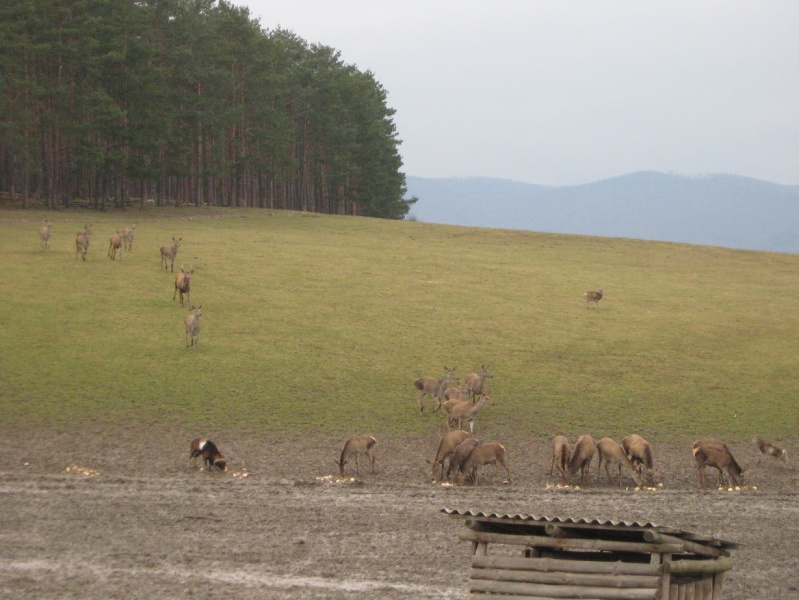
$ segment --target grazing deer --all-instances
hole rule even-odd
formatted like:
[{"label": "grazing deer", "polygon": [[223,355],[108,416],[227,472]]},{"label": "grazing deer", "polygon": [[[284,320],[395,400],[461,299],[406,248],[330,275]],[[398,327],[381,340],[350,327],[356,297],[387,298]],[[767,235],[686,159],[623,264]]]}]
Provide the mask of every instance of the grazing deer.
[{"label": "grazing deer", "polygon": [[[693,449],[694,455],[701,446],[709,446],[716,447],[725,452],[731,452],[725,443],[713,438],[702,438],[694,442]],[[718,469],[718,474],[716,483],[716,487],[724,483],[724,478],[721,469]]]},{"label": "grazing deer", "polygon": [[49,249],[49,245],[51,237],[51,231],[52,221],[48,219],[49,220],[45,220],[46,225],[39,228],[40,243],[42,249]]},{"label": "grazing deer", "polygon": [[479,484],[478,472],[479,468],[485,465],[494,464],[494,470],[492,481],[496,476],[500,464],[506,470],[508,482],[511,482],[511,476],[508,468],[505,462],[505,447],[498,443],[488,443],[488,444],[476,446],[469,454],[463,466],[464,479],[471,479],[475,485]]},{"label": "grazing deer", "polygon": [[647,487],[653,487],[654,483],[654,474],[655,472],[653,454],[651,446],[644,438],[636,434],[627,435],[623,440],[622,445],[626,454],[639,474],[639,476],[645,476],[645,483]]},{"label": "grazing deer", "polygon": [[437,405],[433,412],[439,410],[441,406],[441,398],[449,387],[450,382],[457,382],[460,380],[454,376],[455,368],[450,369],[446,366],[444,366],[445,374],[442,380],[427,376],[420,377],[414,381],[414,385],[419,392],[418,401],[420,413],[422,415],[424,408],[422,400],[426,394],[436,399]]},{"label": "grazing deer", "polygon": [[469,437],[456,447],[450,459],[446,475],[446,480],[450,481],[450,475],[454,470],[454,479],[457,484],[460,475],[463,471],[464,465],[466,460],[474,448],[481,444],[475,437]]},{"label": "grazing deer", "polygon": [[591,435],[586,434],[579,437],[574,447],[568,469],[567,474],[567,483],[571,483],[572,476],[579,470],[581,474],[581,484],[587,480],[590,486],[590,467],[596,448],[595,441]]},{"label": "grazing deer", "polygon": [[359,475],[358,455],[366,455],[370,460],[371,464],[370,473],[374,473],[375,462],[375,458],[372,452],[377,442],[373,436],[369,435],[361,435],[347,440],[342,451],[340,459],[337,464],[339,465],[341,478],[344,478],[344,468],[350,458],[354,458],[356,465],[356,474]]},{"label": "grazing deer", "polygon": [[123,240],[124,248],[129,251],[132,251],[136,223],[133,223],[130,228],[123,228],[121,233]]},{"label": "grazing deer", "polygon": [[226,460],[213,441],[202,438],[196,438],[191,443],[191,447],[189,461],[190,467],[197,457],[203,457],[203,464],[210,472],[212,465],[226,472]]},{"label": "grazing deer", "polygon": [[[763,440],[757,434],[752,440],[757,446],[762,456],[763,455],[771,456],[787,464],[787,450],[775,444],[769,443]],[[758,465],[762,458],[758,460]]]},{"label": "grazing deer", "polygon": [[79,253],[82,257],[82,261],[86,261],[86,254],[90,243],[90,239],[93,234],[91,230],[92,224],[84,225],[84,230],[76,235],[76,261]]},{"label": "grazing deer", "polygon": [[556,466],[561,475],[562,482],[567,480],[567,472],[571,458],[572,452],[570,444],[568,440],[565,436],[556,436],[553,441],[552,456],[552,460],[549,477],[552,477],[555,466]]},{"label": "grazing deer", "polygon": [[116,234],[111,236],[109,240],[109,246],[108,257],[115,261],[117,250],[120,250],[120,261],[122,256],[122,253],[120,249],[122,245],[122,237],[119,230]]},{"label": "grazing deer", "polygon": [[639,479],[638,474],[626,454],[623,447],[610,438],[603,438],[596,443],[598,454],[598,471],[597,482],[601,476],[601,471],[603,460],[605,463],[605,468],[608,479],[612,484],[612,479],[609,468],[610,465],[618,466],[618,487],[621,488],[621,474],[622,468],[626,468],[637,485],[639,485]]},{"label": "grazing deer", "polygon": [[200,330],[201,305],[196,308],[192,305],[191,312],[185,317],[186,341],[186,347],[192,346],[197,347]]},{"label": "grazing deer", "polygon": [[160,249],[161,259],[161,263],[166,271],[168,260],[170,263],[171,272],[174,272],[174,261],[183,237],[179,238],[172,237],[173,242],[173,246],[162,246]]},{"label": "grazing deer", "polygon": [[744,469],[737,463],[726,445],[704,444],[697,442],[694,446],[693,452],[696,463],[697,472],[696,473],[698,487],[700,488],[707,483],[705,472],[706,465],[716,468],[720,474],[716,484],[723,483],[722,473],[726,474],[731,485],[740,486],[744,484]]},{"label": "grazing deer", "polygon": [[464,384],[462,384],[458,387],[448,388],[444,393],[444,397],[447,401],[452,400],[463,400],[468,394],[468,387]]},{"label": "grazing deer", "polygon": [[173,302],[179,292],[180,296],[180,306],[183,307],[183,296],[186,295],[187,301],[190,301],[190,281],[194,270],[185,271],[183,267],[181,267],[180,272],[176,278],[175,283],[175,291],[173,295]]},{"label": "grazing deer", "polygon": [[439,464],[441,469],[440,479],[444,480],[444,461],[450,457],[450,470],[451,468],[451,457],[457,447],[469,437],[469,433],[459,430],[446,434],[441,438],[435,458],[432,464],[432,476],[434,483],[436,479],[436,471]]},{"label": "grazing deer", "polygon": [[458,430],[462,429],[463,422],[468,422],[470,427],[470,431],[473,435],[476,417],[484,405],[491,405],[491,400],[489,396],[483,395],[477,403],[473,404],[468,401],[452,401],[457,403],[451,406],[448,412],[447,421],[447,429],[449,432],[451,424],[458,423]]},{"label": "grazing deer", "polygon": [[480,373],[471,373],[466,376],[464,380],[468,390],[472,402],[476,402],[477,398],[482,396],[484,392],[484,382],[486,378],[493,378],[488,369],[485,365],[482,365],[480,369]]},{"label": "grazing deer", "polygon": [[586,300],[586,306],[589,307],[591,302],[595,302],[595,307],[598,307],[598,302],[603,298],[603,291],[601,287],[598,291],[589,291],[585,292],[584,297]]}]

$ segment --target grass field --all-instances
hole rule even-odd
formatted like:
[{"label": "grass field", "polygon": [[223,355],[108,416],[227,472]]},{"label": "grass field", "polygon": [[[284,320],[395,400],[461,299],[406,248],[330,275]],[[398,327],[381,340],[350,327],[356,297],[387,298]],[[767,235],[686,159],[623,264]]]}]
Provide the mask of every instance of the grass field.
[{"label": "grass field", "polygon": [[[0,298],[0,420],[7,427],[63,427],[111,422],[139,426],[209,426],[220,423],[255,431],[301,432],[309,428],[417,434],[441,424],[442,416],[418,413],[413,380],[422,375],[442,376],[445,364],[462,376],[486,363],[494,375],[487,385],[495,404],[485,409],[484,418],[518,433],[574,436],[587,431],[620,437],[634,431],[657,440],[679,434],[749,440],[754,433],[777,440],[796,434],[799,384],[799,256],[640,241],[440,226],[421,223],[250,210],[168,208],[123,213],[0,211]],[[202,328],[197,351],[185,348],[183,320],[189,309],[172,300],[175,275],[159,268],[159,248],[174,236],[183,238],[174,267],[193,268],[191,304],[202,304]],[[110,234],[137,221],[135,248],[114,262],[106,258]],[[75,259],[75,233],[90,221],[94,232],[86,263]],[[41,251],[37,231],[47,217],[53,219],[51,249]],[[597,309],[587,309],[582,294],[602,286],[606,295]]]}]

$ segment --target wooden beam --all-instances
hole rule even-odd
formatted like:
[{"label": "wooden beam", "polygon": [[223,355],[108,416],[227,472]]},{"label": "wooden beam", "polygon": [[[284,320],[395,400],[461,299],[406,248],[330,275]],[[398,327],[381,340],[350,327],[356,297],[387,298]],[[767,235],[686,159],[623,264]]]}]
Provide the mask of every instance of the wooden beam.
[{"label": "wooden beam", "polygon": [[652,565],[647,563],[605,562],[582,561],[565,559],[537,558],[530,558],[503,556],[484,556],[472,558],[472,568],[494,568],[529,571],[621,575],[658,576],[664,572],[664,565]]},{"label": "wooden beam", "polygon": [[496,543],[534,547],[542,547],[577,550],[614,551],[649,554],[656,553],[678,553],[682,551],[682,547],[674,544],[655,544],[639,542],[626,542],[595,539],[576,539],[568,538],[564,539],[525,535],[519,535],[479,532],[465,529],[459,536],[460,541],[467,541],[489,543]]},{"label": "wooden beam", "polygon": [[470,580],[485,580],[536,583],[561,586],[594,587],[625,589],[633,588],[638,589],[659,589],[660,576],[609,575],[605,574],[589,574],[573,572],[543,572],[497,569],[472,568],[470,574]]},{"label": "wooden beam", "polygon": [[549,585],[529,583],[481,580],[470,580],[469,594],[477,592],[514,595],[527,597],[532,596],[542,596],[548,598],[588,598],[600,600],[657,600],[659,593],[659,589],[623,589],[558,585]]},{"label": "wooden beam", "polygon": [[653,543],[664,544],[681,544],[686,552],[691,552],[698,555],[711,557],[715,558],[721,556],[730,556],[729,552],[718,548],[707,546],[703,544],[652,531],[646,531],[643,536],[645,541]]},{"label": "wooden beam", "polygon": [[691,574],[713,574],[725,572],[733,568],[733,561],[729,558],[725,557],[721,557],[713,560],[682,560],[669,562],[665,564],[667,573],[680,575]]}]

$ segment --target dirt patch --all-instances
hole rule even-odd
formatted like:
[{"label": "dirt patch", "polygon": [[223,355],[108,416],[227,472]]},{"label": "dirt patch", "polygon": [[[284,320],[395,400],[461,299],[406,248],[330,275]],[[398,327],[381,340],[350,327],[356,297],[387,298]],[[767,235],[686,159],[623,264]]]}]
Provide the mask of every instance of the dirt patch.
[{"label": "dirt patch", "polygon": [[263,436],[229,431],[212,437],[230,460],[227,473],[208,473],[188,464],[189,443],[196,432],[96,427],[77,432],[47,430],[4,432],[0,441],[4,457],[0,481],[0,595],[21,598],[143,598],[162,597],[245,598],[465,598],[469,566],[469,546],[457,540],[462,522],[438,512],[445,507],[507,513],[650,521],[740,542],[734,570],[727,576],[725,599],[799,598],[799,505],[797,472],[769,458],[758,465],[754,445],[732,446],[737,459],[749,469],[746,483],[757,491],[696,491],[690,439],[654,445],[657,463],[662,468],[664,488],[654,492],[634,491],[631,479],[621,490],[605,481],[580,491],[548,489],[549,440],[504,439],[513,483],[496,482],[476,487],[446,487],[431,483],[430,465],[439,437],[377,439],[378,474],[338,481],[335,464],[343,436]]}]

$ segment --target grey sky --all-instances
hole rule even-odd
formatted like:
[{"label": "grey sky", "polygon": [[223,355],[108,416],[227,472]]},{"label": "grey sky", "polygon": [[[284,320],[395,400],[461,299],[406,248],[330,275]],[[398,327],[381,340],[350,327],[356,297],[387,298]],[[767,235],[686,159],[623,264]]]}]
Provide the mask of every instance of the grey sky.
[{"label": "grey sky", "polygon": [[730,173],[788,184],[799,184],[799,2],[792,0],[706,1],[428,0],[234,0],[248,8],[264,29],[287,28],[309,42],[340,49],[342,61],[373,72],[388,92],[388,105],[395,109],[405,174],[426,177],[483,176],[554,185],[580,184],[640,170],[672,171],[679,174]]}]

